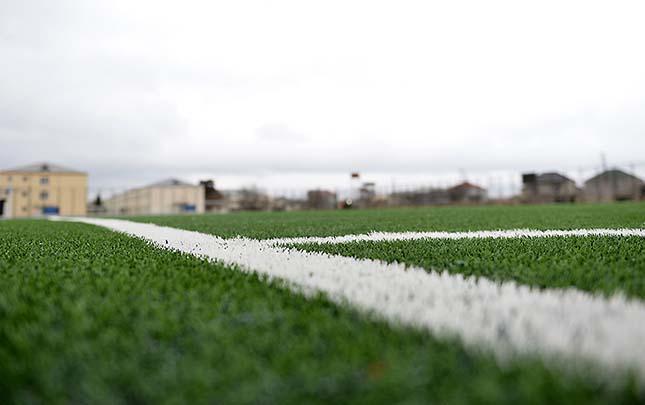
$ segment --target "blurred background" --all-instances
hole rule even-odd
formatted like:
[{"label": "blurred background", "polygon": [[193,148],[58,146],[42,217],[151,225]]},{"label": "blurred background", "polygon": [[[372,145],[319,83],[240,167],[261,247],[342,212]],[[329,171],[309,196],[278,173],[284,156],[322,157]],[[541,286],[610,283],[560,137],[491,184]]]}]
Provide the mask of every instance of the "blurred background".
[{"label": "blurred background", "polygon": [[638,1],[446,2],[404,1],[240,1],[236,2],[92,1],[41,1],[1,2],[0,8],[0,216],[165,214],[172,213],[354,208],[458,204],[573,203],[644,199],[645,167],[645,54],[640,50],[645,33],[645,5]]}]

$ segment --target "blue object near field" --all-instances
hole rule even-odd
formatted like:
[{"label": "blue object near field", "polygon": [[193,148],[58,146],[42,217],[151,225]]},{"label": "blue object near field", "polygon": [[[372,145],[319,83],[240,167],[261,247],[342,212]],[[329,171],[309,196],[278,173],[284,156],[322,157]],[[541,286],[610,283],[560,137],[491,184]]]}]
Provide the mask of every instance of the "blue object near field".
[{"label": "blue object near field", "polygon": [[184,204],[181,206],[182,212],[195,212],[196,210],[196,205],[194,204]]},{"label": "blue object near field", "polygon": [[43,215],[58,215],[59,213],[59,207],[55,206],[46,206],[42,208],[42,211]]}]

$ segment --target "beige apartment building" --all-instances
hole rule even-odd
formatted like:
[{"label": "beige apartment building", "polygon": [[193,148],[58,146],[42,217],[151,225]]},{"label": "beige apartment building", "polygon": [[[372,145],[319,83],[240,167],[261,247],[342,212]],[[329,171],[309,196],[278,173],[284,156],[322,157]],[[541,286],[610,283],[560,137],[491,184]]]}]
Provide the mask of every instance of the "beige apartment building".
[{"label": "beige apartment building", "polygon": [[205,204],[205,191],[203,185],[194,185],[175,179],[170,179],[139,188],[129,190],[106,199],[103,203],[106,209],[106,215],[146,215],[192,213],[203,213]]},{"label": "beige apartment building", "polygon": [[35,217],[47,215],[76,216],[86,216],[88,179],[87,173],[48,163],[39,163],[26,166],[0,171],[0,217],[9,218],[18,218]]}]

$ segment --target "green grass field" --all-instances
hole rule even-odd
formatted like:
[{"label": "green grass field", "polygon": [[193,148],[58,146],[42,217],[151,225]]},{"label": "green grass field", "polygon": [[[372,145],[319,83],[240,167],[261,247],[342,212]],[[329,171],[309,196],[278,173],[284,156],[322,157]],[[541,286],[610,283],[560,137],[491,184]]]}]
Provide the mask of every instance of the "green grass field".
[{"label": "green grass field", "polygon": [[620,204],[588,205],[497,206],[408,208],[398,209],[374,210],[313,211],[276,213],[248,212],[223,215],[163,216],[131,217],[127,219],[213,234],[224,237],[243,236],[259,238],[310,236],[326,236],[365,233],[372,231],[462,231],[524,228],[539,229],[572,229],[585,227],[590,228],[645,228],[645,203],[621,203]]},{"label": "green grass field", "polygon": [[497,281],[509,281],[541,288],[561,288],[574,287],[581,290],[609,295],[621,292],[640,299],[645,298],[645,244],[641,237],[574,237],[570,238],[544,238],[460,240],[426,240],[375,242],[358,242],[331,245],[311,244],[294,245],[300,249],[361,258],[378,259],[389,262],[398,262],[419,266],[432,271],[446,270],[451,273],[488,278]]},{"label": "green grass field", "polygon": [[[291,403],[314,402],[366,403],[644,403],[645,390],[631,379],[610,382],[582,373],[565,373],[534,358],[520,358],[500,366],[489,353],[467,349],[456,339],[436,338],[425,332],[392,326],[329,302],[322,294],[308,300],[275,282],[185,254],[158,249],[143,241],[90,225],[36,220],[0,221],[0,403],[165,403],[176,402],[217,403]],[[601,294],[622,292],[641,300],[645,292],[645,241],[641,238],[586,238],[577,239],[420,241],[301,246],[310,250],[416,264],[431,271],[438,269],[542,287],[572,287]],[[261,238],[358,233],[371,231],[454,230],[537,228],[645,227],[645,204],[585,206],[497,207],[436,208],[399,210],[217,215],[130,218],[229,237],[239,235]]]}]

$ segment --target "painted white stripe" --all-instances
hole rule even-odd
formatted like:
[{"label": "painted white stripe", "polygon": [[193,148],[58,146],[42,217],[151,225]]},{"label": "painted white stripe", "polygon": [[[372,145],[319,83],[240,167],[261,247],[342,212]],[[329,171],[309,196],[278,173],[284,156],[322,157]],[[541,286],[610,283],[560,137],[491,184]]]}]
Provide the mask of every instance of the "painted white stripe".
[{"label": "painted white stripe", "polygon": [[555,230],[535,230],[525,229],[482,231],[454,232],[375,232],[364,234],[324,237],[309,237],[279,238],[267,240],[267,242],[278,245],[313,243],[320,244],[336,244],[369,241],[398,241],[432,239],[476,239],[491,238],[495,239],[510,238],[529,238],[562,237],[607,236],[618,236],[623,237],[630,236],[645,237],[645,229],[602,229]]},{"label": "painted white stripe", "polygon": [[97,225],[146,239],[162,247],[205,257],[237,266],[244,271],[254,272],[286,281],[288,286],[307,295],[321,290],[333,301],[350,305],[393,323],[422,328],[441,336],[458,337],[471,348],[490,348],[501,360],[517,354],[537,354],[560,364],[571,359],[588,359],[601,365],[597,370],[611,374],[629,369],[634,370],[640,381],[645,383],[645,303],[616,296],[608,299],[572,289],[562,290],[536,290],[511,283],[498,284],[485,279],[478,280],[445,273],[430,273],[422,269],[377,261],[305,252],[276,246],[271,243],[243,238],[225,239],[196,232],[120,220],[80,218],[76,221]]}]

